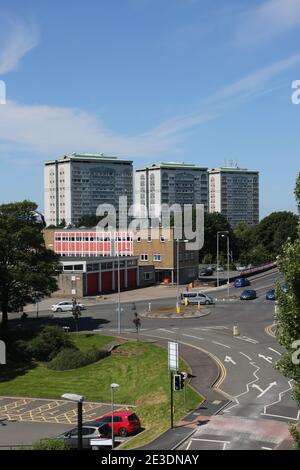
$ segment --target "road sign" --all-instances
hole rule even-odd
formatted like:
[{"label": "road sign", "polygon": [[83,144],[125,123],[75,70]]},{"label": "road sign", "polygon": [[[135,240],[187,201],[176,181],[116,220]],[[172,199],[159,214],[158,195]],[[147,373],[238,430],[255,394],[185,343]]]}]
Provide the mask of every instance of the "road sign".
[{"label": "road sign", "polygon": [[172,342],[168,342],[168,367],[170,371],[176,371],[177,373],[178,367],[178,343]]}]

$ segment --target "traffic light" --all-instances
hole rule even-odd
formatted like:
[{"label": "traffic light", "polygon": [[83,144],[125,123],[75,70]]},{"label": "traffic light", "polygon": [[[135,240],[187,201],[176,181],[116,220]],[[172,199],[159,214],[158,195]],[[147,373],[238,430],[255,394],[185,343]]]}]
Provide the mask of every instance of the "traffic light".
[{"label": "traffic light", "polygon": [[186,378],[184,374],[180,373],[173,375],[174,385],[174,391],[179,391],[183,389],[184,387],[184,382],[185,378]]},{"label": "traffic light", "polygon": [[173,377],[174,391],[180,391],[181,389],[181,375],[179,374],[175,374]]}]

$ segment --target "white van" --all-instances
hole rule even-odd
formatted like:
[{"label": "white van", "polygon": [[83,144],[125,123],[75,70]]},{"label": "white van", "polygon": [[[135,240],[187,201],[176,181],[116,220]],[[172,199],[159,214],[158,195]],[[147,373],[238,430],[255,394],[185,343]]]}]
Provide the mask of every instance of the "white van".
[{"label": "white van", "polygon": [[214,304],[214,299],[211,297],[203,293],[199,292],[183,292],[185,293],[181,293],[181,304],[185,304],[185,299],[187,299],[189,305],[190,304],[196,304],[200,303],[202,305],[209,305]]}]

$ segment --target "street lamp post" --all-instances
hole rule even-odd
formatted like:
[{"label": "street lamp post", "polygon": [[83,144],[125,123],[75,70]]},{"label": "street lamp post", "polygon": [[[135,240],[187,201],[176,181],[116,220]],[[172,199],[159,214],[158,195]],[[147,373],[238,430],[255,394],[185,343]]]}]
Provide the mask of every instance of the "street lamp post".
[{"label": "street lamp post", "polygon": [[184,240],[176,239],[177,247],[177,287],[177,298],[176,309],[177,313],[180,313],[180,281],[179,283],[180,271],[179,248],[179,244],[181,240],[184,243],[188,243],[189,240]]},{"label": "street lamp post", "polygon": [[82,412],[84,397],[80,395],[68,393],[62,395],[62,399],[63,398],[67,400],[77,402],[78,406],[77,420],[78,422],[77,426],[78,428],[78,439],[77,448],[78,450],[82,450],[82,423],[83,419],[82,416]]},{"label": "street lamp post", "polygon": [[119,385],[115,383],[112,383],[111,386],[111,416],[112,434],[112,451],[114,448],[114,390],[119,387]]},{"label": "street lamp post", "polygon": [[229,231],[218,231],[217,234],[217,287],[219,287],[219,236],[224,237],[226,236],[227,238],[227,281],[228,297],[229,295],[229,287],[230,289],[229,282],[229,255],[230,257],[229,250]]},{"label": "street lamp post", "polygon": [[[121,334],[121,309],[120,288],[120,257],[119,248],[116,248],[116,235],[115,235],[112,241],[112,254],[114,258],[117,254],[117,279],[118,289],[117,287],[118,292],[117,311],[117,328],[118,334]],[[114,270],[113,273],[114,275]]]}]

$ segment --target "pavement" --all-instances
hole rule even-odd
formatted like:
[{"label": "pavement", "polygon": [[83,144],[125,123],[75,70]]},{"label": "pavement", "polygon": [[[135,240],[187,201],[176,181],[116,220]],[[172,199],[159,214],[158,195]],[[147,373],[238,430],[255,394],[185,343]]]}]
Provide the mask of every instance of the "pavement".
[{"label": "pavement", "polygon": [[[165,345],[167,341],[175,341],[179,343],[179,353],[192,367],[195,376],[190,384],[206,397],[206,402],[182,421],[175,429],[167,432],[145,448],[149,449],[170,449],[179,445],[181,441],[187,442],[189,434],[196,432],[201,434],[190,445],[191,450],[198,445],[213,449],[242,448],[256,449],[265,447],[270,449],[291,448],[288,431],[288,422],[299,422],[300,413],[292,397],[292,381],[281,375],[275,368],[276,362],[284,352],[272,335],[274,331],[274,302],[265,300],[265,293],[279,278],[279,274],[275,271],[251,278],[251,286],[258,291],[258,298],[252,301],[228,300],[226,296],[227,288],[214,289],[218,299],[209,316],[200,318],[172,318],[162,319],[142,317],[140,335],[140,339],[160,342]],[[146,288],[139,299],[134,291],[121,294],[122,304],[121,324],[118,325],[115,301],[104,302],[89,306],[83,313],[79,323],[79,330],[115,336],[120,326],[122,336],[136,337],[134,332],[132,302],[135,302],[137,314],[143,312],[151,301],[153,308],[164,308],[176,300],[176,288]],[[73,319],[49,320],[42,318],[36,321],[32,315],[23,323],[18,319],[12,322],[16,327],[30,329],[41,326],[47,321],[64,326],[70,325],[71,329],[75,330]],[[160,297],[155,299],[145,298],[147,289],[157,289]],[[239,329],[239,336],[233,336],[233,325]],[[242,289],[230,288],[238,296]],[[166,297],[164,292],[171,293],[173,297]],[[239,426],[245,430],[242,435]],[[267,429],[271,437],[267,438]],[[259,432],[255,433],[255,427]]]},{"label": "pavement", "polygon": [[[154,300],[159,300],[176,298],[177,294],[177,285],[160,285],[151,286],[128,291],[121,292],[121,302],[126,303],[134,301],[147,303],[147,307]],[[87,297],[80,299],[87,307],[99,306],[100,307],[104,305],[118,303],[118,293],[112,293],[101,296]],[[63,300],[69,300],[61,297],[57,297],[54,293],[51,297],[45,299],[38,303],[38,309],[40,314],[44,312],[51,312],[51,306]],[[217,298],[220,297],[220,299],[226,298],[227,290],[224,286],[216,287],[208,287],[202,286],[192,289],[213,293],[215,293]],[[252,277],[252,279],[262,279],[271,275],[278,275],[276,269],[268,271],[267,273],[262,273]],[[37,307],[36,304],[28,304],[23,310],[28,313],[36,314]],[[186,291],[186,284],[179,286],[180,293]],[[235,289],[231,289],[231,294],[235,293]],[[220,279],[222,274],[224,277],[224,273],[220,273]]]},{"label": "pavement", "polygon": [[[0,420],[30,422],[39,422],[59,424],[69,424],[73,425],[77,423],[77,407],[76,403],[70,401],[49,399],[13,397],[0,397]],[[111,411],[111,405],[97,402],[89,402],[85,401],[83,404],[83,420],[90,421]],[[124,409],[124,405],[119,405],[121,407]]]}]

